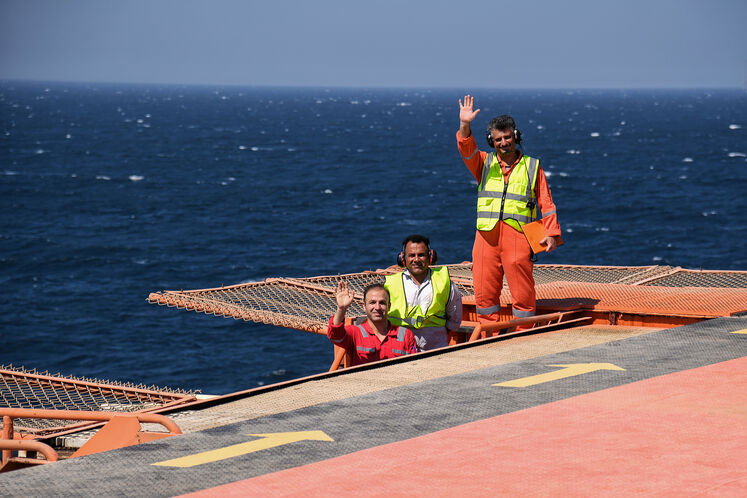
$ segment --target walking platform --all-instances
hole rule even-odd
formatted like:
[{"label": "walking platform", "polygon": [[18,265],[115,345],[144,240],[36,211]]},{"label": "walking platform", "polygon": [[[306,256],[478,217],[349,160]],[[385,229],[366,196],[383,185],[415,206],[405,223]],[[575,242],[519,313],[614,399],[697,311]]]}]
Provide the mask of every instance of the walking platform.
[{"label": "walking platform", "polygon": [[747,496],[747,316],[728,316],[670,328],[595,324],[519,337],[495,337],[431,352],[313,376],[192,405],[189,409],[166,413],[185,434],[111,451],[0,474],[0,496],[282,496],[357,495],[466,496],[527,495],[619,496],[624,495]]}]

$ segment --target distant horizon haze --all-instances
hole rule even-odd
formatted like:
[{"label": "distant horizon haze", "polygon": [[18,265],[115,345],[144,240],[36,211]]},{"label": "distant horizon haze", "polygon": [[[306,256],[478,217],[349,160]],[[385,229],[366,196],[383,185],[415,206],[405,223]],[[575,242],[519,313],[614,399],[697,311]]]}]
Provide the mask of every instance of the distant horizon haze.
[{"label": "distant horizon haze", "polygon": [[730,90],[747,89],[746,85],[722,86],[641,86],[616,87],[612,86],[584,87],[535,87],[531,86],[517,87],[480,87],[472,86],[467,89],[447,86],[427,86],[405,85],[399,86],[377,85],[344,86],[336,85],[290,84],[259,84],[201,83],[197,82],[191,83],[148,81],[142,81],[72,80],[54,80],[7,78],[0,78],[0,82],[12,84],[43,84],[56,85],[60,84],[79,85],[113,85],[136,86],[171,86],[192,87],[252,89],[270,88],[279,89],[285,88],[292,89],[339,89],[362,90],[368,89],[385,90],[438,90],[464,92],[469,93],[475,91],[491,91],[500,90],[509,92],[526,90],[531,91],[598,91],[607,90],[611,91],[680,90]]},{"label": "distant horizon haze", "polygon": [[3,0],[0,4],[0,80],[135,84],[170,84],[263,87],[398,88],[523,89],[745,88],[747,79],[747,1],[646,0],[612,1],[587,0],[512,2],[466,0],[458,5],[442,0],[355,2],[336,0],[268,2],[173,0],[106,2],[90,0]]}]

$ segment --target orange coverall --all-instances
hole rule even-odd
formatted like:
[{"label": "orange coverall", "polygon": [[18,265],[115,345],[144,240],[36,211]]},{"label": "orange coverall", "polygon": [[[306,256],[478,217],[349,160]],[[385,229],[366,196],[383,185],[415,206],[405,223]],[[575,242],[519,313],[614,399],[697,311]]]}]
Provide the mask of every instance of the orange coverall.
[{"label": "orange coverall", "polygon": [[[530,246],[524,234],[500,220],[491,231],[477,231],[473,248],[473,278],[478,319],[481,323],[499,321],[500,296],[505,275],[512,298],[512,314],[518,318],[534,316],[536,312],[536,300]],[[542,216],[547,236],[559,236],[561,232],[551,194],[544,171],[540,165],[538,169],[535,190],[538,212],[547,214]],[[464,139],[457,131],[457,145],[464,162],[479,184],[481,180],[483,167],[488,153],[478,150],[473,134]],[[509,165],[501,162],[505,182],[516,163]],[[518,330],[532,327],[517,327]]]}]

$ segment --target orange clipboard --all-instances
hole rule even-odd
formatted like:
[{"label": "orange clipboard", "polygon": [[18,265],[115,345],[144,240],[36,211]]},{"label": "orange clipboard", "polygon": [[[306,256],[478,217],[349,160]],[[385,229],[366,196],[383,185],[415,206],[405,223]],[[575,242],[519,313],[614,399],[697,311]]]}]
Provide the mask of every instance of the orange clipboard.
[{"label": "orange clipboard", "polygon": [[[537,254],[546,250],[547,246],[540,244],[540,241],[546,237],[545,229],[541,219],[522,226],[523,231],[534,253]],[[557,246],[564,244],[559,235],[557,238]]]}]

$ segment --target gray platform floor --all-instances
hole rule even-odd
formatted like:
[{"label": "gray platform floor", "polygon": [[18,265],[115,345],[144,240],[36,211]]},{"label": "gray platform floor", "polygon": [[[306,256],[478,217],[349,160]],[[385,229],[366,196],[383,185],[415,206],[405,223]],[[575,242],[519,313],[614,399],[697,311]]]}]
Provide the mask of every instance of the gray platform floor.
[{"label": "gray platform floor", "polygon": [[[0,475],[0,496],[174,496],[328,459],[556,401],[659,376],[747,356],[747,335],[733,333],[747,328],[747,317],[715,319],[692,325],[657,331],[633,328],[585,327],[514,339],[405,362],[389,363],[380,367],[312,381],[175,418],[187,434],[122,449]],[[184,468],[154,464],[257,440],[252,434],[267,434],[321,430],[331,440],[304,440]],[[609,363],[621,369],[605,369],[534,385],[529,389],[515,389],[494,384],[552,372],[565,364]]]}]

